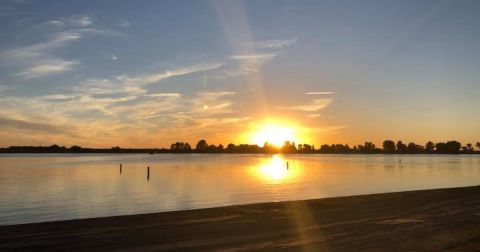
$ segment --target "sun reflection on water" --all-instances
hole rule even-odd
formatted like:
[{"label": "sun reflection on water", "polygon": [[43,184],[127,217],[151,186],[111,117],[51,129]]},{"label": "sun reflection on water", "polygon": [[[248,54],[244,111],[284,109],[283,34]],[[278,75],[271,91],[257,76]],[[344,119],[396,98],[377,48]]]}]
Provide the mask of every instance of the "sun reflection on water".
[{"label": "sun reflection on water", "polygon": [[273,155],[272,158],[263,163],[256,167],[256,174],[261,178],[270,182],[275,183],[279,183],[288,179],[293,176],[291,164],[287,166],[287,161],[279,155]]}]

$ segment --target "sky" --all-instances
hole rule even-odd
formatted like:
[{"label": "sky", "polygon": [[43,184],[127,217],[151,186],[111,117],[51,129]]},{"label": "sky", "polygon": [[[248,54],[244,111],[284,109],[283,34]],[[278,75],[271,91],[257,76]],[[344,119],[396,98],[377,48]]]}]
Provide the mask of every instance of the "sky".
[{"label": "sky", "polygon": [[213,144],[252,143],[251,135],[266,125],[279,125],[297,130],[297,141],[316,145],[338,143],[355,145],[369,140],[379,145],[386,139],[410,141],[422,144],[429,140],[436,142],[455,139],[464,143],[480,141],[480,70],[480,2],[475,0],[440,1],[369,1],[303,1],[283,0],[243,1],[52,1],[2,0],[0,7],[0,146],[21,145],[77,145],[93,147],[166,147],[176,141],[195,143],[202,138]]}]

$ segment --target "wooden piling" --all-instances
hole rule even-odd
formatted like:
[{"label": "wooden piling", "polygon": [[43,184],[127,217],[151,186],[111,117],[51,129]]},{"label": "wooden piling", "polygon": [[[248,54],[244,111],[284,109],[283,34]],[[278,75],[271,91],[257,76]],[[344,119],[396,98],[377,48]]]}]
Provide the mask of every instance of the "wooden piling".
[{"label": "wooden piling", "polygon": [[122,164],[120,164],[119,169],[120,174],[122,174]]},{"label": "wooden piling", "polygon": [[147,170],[147,180],[149,180],[150,176],[150,168],[148,165]]}]

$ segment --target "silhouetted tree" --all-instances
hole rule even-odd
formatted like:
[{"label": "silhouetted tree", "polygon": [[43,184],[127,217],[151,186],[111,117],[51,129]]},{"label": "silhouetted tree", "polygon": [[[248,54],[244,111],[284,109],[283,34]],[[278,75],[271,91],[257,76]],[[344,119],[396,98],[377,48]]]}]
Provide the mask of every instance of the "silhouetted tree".
[{"label": "silhouetted tree", "polygon": [[297,151],[295,144],[295,142],[285,141],[282,147],[281,148],[281,152],[284,153],[293,153]]},{"label": "silhouetted tree", "polygon": [[358,151],[362,153],[372,153],[376,152],[375,144],[374,144],[371,142],[365,142],[363,146],[362,145],[358,145]]},{"label": "silhouetted tree", "polygon": [[191,151],[191,147],[189,143],[177,142],[173,144],[171,144],[170,149],[173,152],[177,153],[181,153],[190,152]]},{"label": "silhouetted tree", "polygon": [[463,146],[462,149],[465,153],[472,153],[474,151],[473,146],[471,143],[467,143],[466,146]]},{"label": "silhouetted tree", "polygon": [[207,140],[201,139],[203,140],[199,140],[196,146],[196,151],[199,152],[205,152],[207,150],[208,146],[207,142],[205,141]]},{"label": "silhouetted tree", "polygon": [[476,145],[477,148],[480,149],[480,142],[477,142]]},{"label": "silhouetted tree", "polygon": [[402,141],[398,141],[396,145],[397,151],[397,153],[404,154],[407,152],[407,146],[405,144],[404,145]]},{"label": "silhouetted tree", "polygon": [[407,153],[411,154],[415,154],[424,152],[424,147],[420,145],[415,144],[415,143],[412,142],[408,144],[407,149]]},{"label": "silhouetted tree", "polygon": [[274,146],[268,142],[265,142],[263,148],[263,152],[266,153],[277,153],[278,151],[278,149]]},{"label": "silhouetted tree", "polygon": [[205,150],[205,152],[211,153],[215,153],[219,152],[218,147],[212,144],[210,145],[208,145]]},{"label": "silhouetted tree", "polygon": [[82,147],[75,145],[74,145],[70,147],[70,151],[75,152],[80,152],[82,151]]},{"label": "silhouetted tree", "polygon": [[298,149],[297,147],[298,152],[303,153],[309,153],[313,152],[312,146],[307,144],[298,144]]},{"label": "silhouetted tree", "polygon": [[385,140],[383,143],[383,147],[384,153],[395,153],[396,149],[395,147],[395,143],[393,141],[389,140]]},{"label": "silhouetted tree", "polygon": [[235,150],[235,145],[233,143],[229,143],[227,146],[226,151],[229,153],[233,153]]},{"label": "silhouetted tree", "polygon": [[426,143],[425,148],[426,152],[429,153],[433,153],[435,148],[435,144],[432,142],[430,141]]},{"label": "silhouetted tree", "polygon": [[461,143],[457,141],[449,141],[446,143],[442,142],[438,143],[435,145],[437,154],[438,153],[445,154],[456,154],[460,152],[461,147]]}]

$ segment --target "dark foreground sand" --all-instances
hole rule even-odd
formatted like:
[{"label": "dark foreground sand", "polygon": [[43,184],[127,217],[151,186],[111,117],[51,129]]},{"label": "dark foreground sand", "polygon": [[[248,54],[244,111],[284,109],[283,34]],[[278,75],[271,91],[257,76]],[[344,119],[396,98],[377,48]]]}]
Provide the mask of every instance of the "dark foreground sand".
[{"label": "dark foreground sand", "polygon": [[137,251],[182,250],[186,251],[199,250],[210,251],[215,250],[238,251],[264,250],[305,251],[480,251],[480,187],[431,190],[301,201],[258,204],[208,209],[128,216],[76,220],[0,227],[0,250],[101,250],[132,250]]}]

